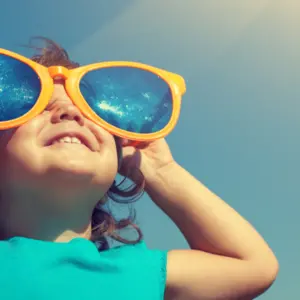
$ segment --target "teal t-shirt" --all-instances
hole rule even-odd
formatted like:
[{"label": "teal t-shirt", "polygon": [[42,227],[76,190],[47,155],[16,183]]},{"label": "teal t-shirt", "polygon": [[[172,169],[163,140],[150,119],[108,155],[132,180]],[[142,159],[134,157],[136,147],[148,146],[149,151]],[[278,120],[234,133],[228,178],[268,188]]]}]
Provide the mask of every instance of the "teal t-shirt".
[{"label": "teal t-shirt", "polygon": [[20,237],[16,237],[6,241],[0,241],[0,299],[19,300],[23,299],[38,300],[86,300],[90,299],[105,300],[163,300],[166,278],[166,271],[167,251],[149,250],[143,242],[133,245],[126,245],[99,252],[95,245],[91,241],[81,238],[77,238],[67,243],[58,243],[35,240]]}]

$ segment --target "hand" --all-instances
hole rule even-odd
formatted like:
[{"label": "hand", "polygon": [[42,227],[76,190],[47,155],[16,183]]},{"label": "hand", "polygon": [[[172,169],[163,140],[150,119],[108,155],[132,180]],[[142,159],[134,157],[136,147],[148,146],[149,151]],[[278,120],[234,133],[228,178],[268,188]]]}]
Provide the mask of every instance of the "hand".
[{"label": "hand", "polygon": [[152,182],[156,178],[157,171],[165,167],[174,163],[174,160],[169,147],[165,139],[160,139],[149,143],[145,143],[141,144],[136,147],[128,146],[129,142],[126,140],[122,140],[123,152],[123,159],[121,168],[120,173],[125,176],[129,175],[129,178],[136,182],[138,179],[137,168],[141,171],[145,177],[146,185]]}]

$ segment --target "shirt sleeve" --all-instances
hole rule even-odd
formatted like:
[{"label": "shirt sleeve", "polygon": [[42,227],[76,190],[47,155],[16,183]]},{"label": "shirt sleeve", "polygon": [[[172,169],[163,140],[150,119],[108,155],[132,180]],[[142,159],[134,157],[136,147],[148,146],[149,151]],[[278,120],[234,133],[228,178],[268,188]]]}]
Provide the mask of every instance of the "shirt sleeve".
[{"label": "shirt sleeve", "polygon": [[[128,245],[117,247],[111,250],[110,256],[113,255],[116,263],[123,271],[122,273],[131,279],[134,283],[135,294],[140,296],[140,299],[163,300],[166,284],[167,251],[161,250],[152,250],[147,247],[144,241],[142,241],[134,245]],[[116,254],[114,256],[112,252]]]},{"label": "shirt sleeve", "polygon": [[164,294],[166,286],[167,268],[167,251],[157,250],[148,249],[145,243],[143,242],[142,241],[141,247],[143,247],[145,252],[145,259],[146,267],[153,271],[151,271],[153,277],[153,281],[154,283],[155,281],[159,291],[159,295],[160,299],[164,299]]}]

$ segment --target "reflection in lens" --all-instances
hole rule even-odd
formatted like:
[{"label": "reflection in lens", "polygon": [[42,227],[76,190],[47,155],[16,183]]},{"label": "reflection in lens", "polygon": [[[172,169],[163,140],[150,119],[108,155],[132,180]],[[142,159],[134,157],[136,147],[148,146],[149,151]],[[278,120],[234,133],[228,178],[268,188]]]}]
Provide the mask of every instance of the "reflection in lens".
[{"label": "reflection in lens", "polygon": [[5,121],[12,120],[22,116],[32,109],[38,99],[41,89],[40,81],[38,76],[32,68],[26,64],[18,60],[0,53],[0,122]]},{"label": "reflection in lens", "polygon": [[152,133],[157,132],[164,128],[169,122],[172,114],[172,95],[168,84],[161,78],[155,74],[141,69],[129,67],[111,67],[90,71],[81,79],[80,89],[83,96],[91,108],[105,121],[121,129],[136,133]]}]

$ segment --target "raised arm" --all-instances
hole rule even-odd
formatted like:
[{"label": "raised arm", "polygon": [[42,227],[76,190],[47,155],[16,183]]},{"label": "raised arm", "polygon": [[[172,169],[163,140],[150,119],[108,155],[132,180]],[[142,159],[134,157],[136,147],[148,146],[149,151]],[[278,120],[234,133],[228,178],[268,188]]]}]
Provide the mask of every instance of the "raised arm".
[{"label": "raised arm", "polygon": [[184,235],[192,250],[174,250],[169,252],[167,270],[167,285],[165,299],[179,299],[190,300],[195,299],[208,300],[230,300],[241,299],[246,300],[255,298],[269,288],[275,279],[278,271],[278,264],[274,255],[264,240],[249,223],[232,208],[202,184],[174,161],[157,170],[151,180],[147,182],[147,191],[151,198],[175,223]]}]

